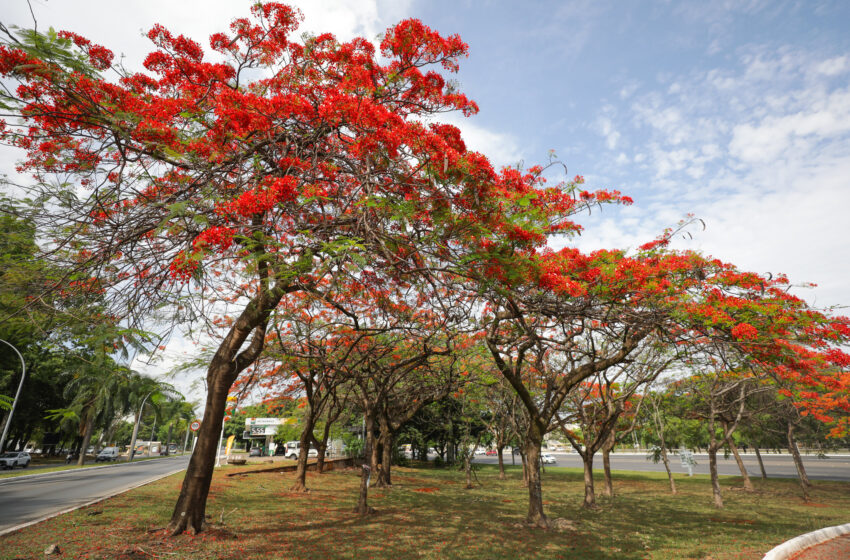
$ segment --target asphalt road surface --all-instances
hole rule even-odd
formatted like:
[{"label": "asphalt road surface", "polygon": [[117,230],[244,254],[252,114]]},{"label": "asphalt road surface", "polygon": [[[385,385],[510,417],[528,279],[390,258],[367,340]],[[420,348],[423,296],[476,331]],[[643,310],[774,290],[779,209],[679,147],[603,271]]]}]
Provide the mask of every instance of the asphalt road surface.
[{"label": "asphalt road surface", "polygon": [[[813,455],[803,455],[804,466],[810,479],[850,481],[850,455],[827,455],[828,458],[820,459]],[[611,469],[618,470],[664,472],[663,463],[654,463],[648,459],[646,454],[636,453],[612,453],[611,458]],[[780,454],[761,454],[768,477],[796,477],[797,473],[790,455],[786,453]],[[547,466],[582,468],[581,457],[576,453],[548,452],[555,457],[557,464]],[[718,471],[720,475],[741,475],[733,456],[727,459],[718,454]],[[760,477],[760,471],[755,453],[741,455],[750,477]],[[696,464],[693,468],[694,474],[709,474],[707,454],[693,454]],[[669,455],[671,468],[673,474],[686,474],[687,470],[682,464],[678,455]],[[475,457],[475,462],[489,464],[498,464],[497,456],[480,456]],[[594,469],[602,470],[602,461],[601,452],[594,457]],[[509,451],[504,454],[505,465],[511,465],[511,456]],[[518,454],[515,458],[517,464],[521,464]]]},{"label": "asphalt road surface", "polygon": [[35,477],[18,477],[0,480],[0,534],[13,527],[37,520],[104,497],[184,469],[188,464],[190,455],[129,463],[120,463],[104,468],[83,469],[42,474]]}]

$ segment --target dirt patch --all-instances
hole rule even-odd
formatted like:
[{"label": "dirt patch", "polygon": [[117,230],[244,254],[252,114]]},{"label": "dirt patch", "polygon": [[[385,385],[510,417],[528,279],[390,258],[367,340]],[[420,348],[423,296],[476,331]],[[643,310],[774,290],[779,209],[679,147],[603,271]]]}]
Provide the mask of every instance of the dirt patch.
[{"label": "dirt patch", "polygon": [[440,489],[436,487],[422,487],[424,488],[419,488],[413,489],[414,492],[429,493],[434,493],[439,491]]},{"label": "dirt patch", "polygon": [[216,540],[226,540],[238,538],[236,534],[229,530],[221,527],[212,527],[204,531],[204,536],[209,539]]},{"label": "dirt patch", "polygon": [[146,552],[135,547],[123,549],[114,554],[116,556],[109,556],[117,560],[139,560],[143,559],[148,560],[153,556],[150,552]]},{"label": "dirt patch", "polygon": [[429,483],[434,481],[432,479],[428,479],[412,477],[404,476],[393,475],[393,482],[405,482],[415,484],[424,484]]}]

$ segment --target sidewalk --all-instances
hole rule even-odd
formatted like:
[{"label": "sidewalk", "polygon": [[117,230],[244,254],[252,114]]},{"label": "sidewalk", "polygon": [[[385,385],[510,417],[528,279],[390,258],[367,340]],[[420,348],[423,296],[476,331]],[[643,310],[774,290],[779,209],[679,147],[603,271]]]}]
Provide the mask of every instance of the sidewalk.
[{"label": "sidewalk", "polygon": [[798,536],[783,543],[771,550],[764,556],[763,560],[845,560],[850,559],[850,523],[829,527]]},{"label": "sidewalk", "polygon": [[850,535],[843,535],[833,539],[805,549],[791,556],[788,560],[845,560],[850,559]]}]

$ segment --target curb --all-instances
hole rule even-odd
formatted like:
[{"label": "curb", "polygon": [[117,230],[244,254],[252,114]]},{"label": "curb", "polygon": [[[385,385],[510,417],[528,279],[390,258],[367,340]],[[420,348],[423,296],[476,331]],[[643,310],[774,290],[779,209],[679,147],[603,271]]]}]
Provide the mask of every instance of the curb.
[{"label": "curb", "polygon": [[[112,468],[131,464],[128,462],[114,462],[106,465],[86,466],[75,469],[69,469],[63,470],[29,474],[23,474],[19,476],[0,478],[0,486],[10,483],[14,481],[24,480],[51,475],[60,475],[64,473],[78,473],[82,471],[95,470],[107,468]],[[175,458],[177,457],[160,457],[137,462],[138,464]]]},{"label": "curb", "polygon": [[841,525],[825,528],[798,536],[779,545],[772,549],[764,556],[762,560],[788,560],[795,554],[807,548],[823,543],[832,539],[846,534],[850,534],[850,523]]},{"label": "curb", "polygon": [[[6,535],[36,524],[55,517],[66,514],[85,507],[89,506],[116,496],[177,473],[187,469],[184,467],[164,474],[158,475],[142,482],[97,498],[88,502],[65,509],[58,512],[51,513],[35,520],[0,531],[0,536]],[[48,475],[54,473],[44,473]]]}]

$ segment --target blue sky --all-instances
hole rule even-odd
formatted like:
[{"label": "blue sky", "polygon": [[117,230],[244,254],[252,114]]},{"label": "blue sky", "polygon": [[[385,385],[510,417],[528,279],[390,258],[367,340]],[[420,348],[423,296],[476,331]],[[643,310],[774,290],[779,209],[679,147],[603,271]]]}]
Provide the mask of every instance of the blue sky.
[{"label": "blue sky", "polygon": [[[786,272],[793,283],[814,282],[819,287],[796,292],[818,306],[850,305],[850,220],[850,3],[842,1],[660,1],[496,2],[401,0],[307,0],[295,2],[306,15],[303,29],[315,32],[331,31],[343,40],[359,34],[371,39],[401,18],[416,17],[445,34],[458,33],[471,47],[456,77],[463,91],[478,102],[482,111],[472,119],[448,118],[463,129],[467,143],[500,164],[541,163],[553,149],[573,174],[584,174],[590,187],[617,188],[636,199],[634,207],[605,210],[580,219],[587,231],[574,242],[583,248],[636,247],[691,212],[705,221],[707,228],[692,227],[693,239],[679,239],[676,247],[696,249],[756,272]],[[231,18],[246,14],[251,2],[238,0],[168,1],[32,0],[39,26],[73,30],[126,55],[124,64],[136,69],[150,46],[141,33],[157,22],[198,40],[225,28]],[[25,0],[7,0],[0,22],[32,26]],[[7,169],[15,154],[0,153],[0,165]]]},{"label": "blue sky", "polygon": [[500,157],[520,157],[529,163],[541,161],[552,148],[573,172],[585,175],[590,185],[617,188],[633,196],[637,205],[624,211],[605,211],[582,221],[587,228],[579,246],[635,246],[690,212],[706,220],[707,230],[693,229],[694,240],[680,243],[759,272],[786,272],[794,282],[816,282],[819,288],[798,292],[817,305],[844,305],[850,302],[846,211],[850,194],[850,14],[847,2],[598,2],[530,3],[521,10],[512,3],[439,3],[412,3],[410,12],[443,32],[458,32],[470,45],[470,56],[458,74],[462,87],[482,106],[474,124],[502,137],[490,151]]}]

